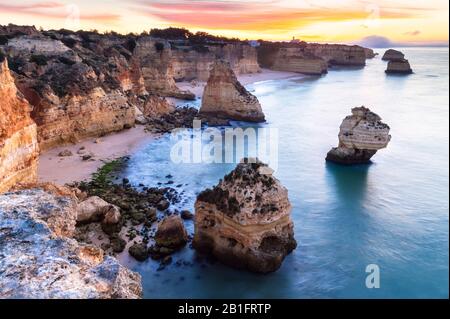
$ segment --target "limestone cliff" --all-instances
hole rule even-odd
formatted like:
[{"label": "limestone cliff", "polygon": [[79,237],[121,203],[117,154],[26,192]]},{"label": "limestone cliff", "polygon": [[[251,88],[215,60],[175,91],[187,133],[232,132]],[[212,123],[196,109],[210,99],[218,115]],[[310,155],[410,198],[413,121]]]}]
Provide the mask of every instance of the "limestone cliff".
[{"label": "limestone cliff", "polygon": [[270,169],[264,164],[256,160],[252,164],[247,158],[212,189],[208,189],[200,193],[195,204],[195,233],[193,242],[194,248],[200,251],[211,253],[222,262],[234,267],[243,268],[256,272],[266,273],[278,270],[286,255],[296,248],[296,243],[293,232],[293,223],[290,217],[291,205],[288,199],[288,192],[277,179],[270,175]]},{"label": "limestone cliff", "polygon": [[310,43],[305,46],[305,52],[314,55],[323,59],[330,65],[355,66],[364,66],[366,59],[366,53],[363,47],[353,45],[331,44],[320,44]]},{"label": "limestone cliff", "polygon": [[72,238],[75,228],[77,216],[77,200],[73,196],[39,188],[34,188],[0,195],[0,227],[1,231],[0,242],[0,270],[0,298],[55,299],[140,298],[142,294],[142,288],[139,275],[121,266],[115,258],[105,256],[103,250],[94,246],[80,244]]},{"label": "limestone cliff", "polygon": [[180,90],[176,85],[174,78],[174,73],[172,61],[172,51],[169,43],[164,40],[155,39],[148,37],[142,37],[137,42],[132,58],[137,60],[141,67],[141,71],[147,91],[165,96],[169,96],[189,100],[195,99],[195,95],[190,92]]},{"label": "limestone cliff", "polygon": [[280,48],[271,69],[281,71],[296,72],[311,75],[319,75],[327,73],[328,67],[326,61],[319,57],[309,54],[307,54],[296,48]]},{"label": "limestone cliff", "polygon": [[26,183],[35,181],[37,177],[37,167],[38,153],[37,132],[36,125],[30,117],[31,108],[29,104],[22,95],[18,92],[8,66],[7,60],[3,57],[0,57],[0,193],[6,191],[13,186],[19,183],[25,182]]},{"label": "limestone cliff", "polygon": [[200,46],[180,46],[172,45],[172,61],[174,77],[176,81],[188,81],[192,80],[207,81],[209,77],[211,68],[216,59],[220,58],[229,62],[235,74],[244,74],[261,72],[257,60],[256,49],[246,44],[237,44],[209,45],[205,44]]},{"label": "limestone cliff", "polygon": [[237,79],[229,63],[222,60],[218,60],[213,64],[207,84],[204,91],[201,108],[200,107],[199,115],[209,118],[214,118],[238,120],[253,122],[263,122],[265,118],[260,104],[256,97],[247,91],[240,83]]},{"label": "limestone cliff", "polygon": [[325,159],[342,164],[357,164],[369,162],[372,156],[379,150],[386,147],[391,139],[391,135],[389,135],[390,127],[386,124],[382,122],[379,116],[363,106],[352,109],[352,115],[346,117],[343,121],[340,127],[339,138],[339,146],[330,150]]}]

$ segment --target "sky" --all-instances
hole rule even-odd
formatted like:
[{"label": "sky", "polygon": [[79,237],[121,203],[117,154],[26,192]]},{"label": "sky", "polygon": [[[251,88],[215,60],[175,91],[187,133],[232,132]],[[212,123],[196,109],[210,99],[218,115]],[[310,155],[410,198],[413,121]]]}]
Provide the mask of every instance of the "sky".
[{"label": "sky", "polygon": [[0,0],[0,24],[34,25],[46,29],[58,29],[62,28],[107,31],[111,30],[122,33],[149,31],[151,28],[184,27],[192,31],[205,31],[213,34],[246,39],[287,40],[294,38],[312,42],[331,42],[348,43],[375,36],[382,37],[398,43],[425,44],[448,43],[449,9],[447,0],[253,0],[242,1],[230,0],[90,0]]}]

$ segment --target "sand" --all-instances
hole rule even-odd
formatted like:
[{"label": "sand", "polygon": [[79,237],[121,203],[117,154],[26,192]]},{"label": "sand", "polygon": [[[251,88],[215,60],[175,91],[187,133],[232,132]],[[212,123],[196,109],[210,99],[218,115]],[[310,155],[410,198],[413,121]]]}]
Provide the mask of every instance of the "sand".
[{"label": "sand", "polygon": [[[40,155],[38,169],[38,178],[39,182],[51,182],[62,185],[73,182],[77,182],[90,179],[91,175],[106,162],[130,154],[138,148],[157,137],[156,135],[144,131],[145,126],[138,126],[129,130],[125,130],[118,133],[114,133],[101,138],[92,138],[84,140],[74,145],[61,146],[47,151]],[[289,72],[280,72],[263,69],[261,73],[253,74],[249,74],[238,76],[239,81],[244,85],[264,81],[282,79],[301,76],[300,74]],[[182,89],[189,90],[201,98],[206,82],[196,82],[195,86],[189,82],[181,82],[176,84]],[[69,150],[74,155],[64,157],[58,156],[59,152]],[[92,160],[83,161],[81,156],[85,154],[93,154]],[[78,151],[84,146],[85,151]]]}]

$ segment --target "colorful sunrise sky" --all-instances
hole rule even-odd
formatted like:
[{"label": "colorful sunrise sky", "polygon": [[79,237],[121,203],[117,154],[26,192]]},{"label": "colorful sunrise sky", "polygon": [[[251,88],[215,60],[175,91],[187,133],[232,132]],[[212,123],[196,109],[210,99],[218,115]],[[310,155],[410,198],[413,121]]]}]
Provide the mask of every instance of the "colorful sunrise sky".
[{"label": "colorful sunrise sky", "polygon": [[225,0],[97,0],[26,0],[20,1],[0,0],[0,24],[9,24],[33,25],[47,29],[62,28],[106,31],[111,30],[123,33],[147,31],[152,28],[162,28],[171,26],[185,27],[193,31],[205,31],[215,34],[246,39],[288,40],[294,38],[319,42],[353,42],[369,36],[381,36],[397,42],[422,43],[448,42],[449,13],[448,0],[305,0],[249,0],[245,1]]}]

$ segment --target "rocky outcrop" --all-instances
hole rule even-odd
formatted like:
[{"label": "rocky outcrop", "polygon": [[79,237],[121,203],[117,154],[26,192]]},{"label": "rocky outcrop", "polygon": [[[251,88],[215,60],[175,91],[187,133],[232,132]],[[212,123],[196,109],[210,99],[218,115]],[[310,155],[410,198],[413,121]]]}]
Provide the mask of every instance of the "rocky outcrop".
[{"label": "rocky outcrop", "polygon": [[365,53],[366,59],[372,59],[374,58],[379,54],[373,51],[375,50],[369,48],[365,48],[363,47]]},{"label": "rocky outcrop", "polygon": [[165,98],[154,95],[149,95],[144,101],[143,105],[138,106],[141,111],[146,118],[159,118],[172,112],[175,111],[175,107],[171,104]]},{"label": "rocky outcrop", "polygon": [[254,272],[266,273],[275,271],[280,267],[286,255],[296,248],[293,230],[293,223],[290,217],[291,209],[287,191],[276,178],[271,175],[271,170],[263,163],[246,159],[212,189],[208,189],[200,193],[195,204],[195,231],[193,245],[198,251],[210,253],[224,263],[239,268],[244,268]]},{"label": "rocky outcrop", "polygon": [[352,109],[352,115],[346,117],[343,121],[340,127],[339,138],[339,147],[331,149],[327,155],[326,160],[342,164],[360,164],[369,162],[373,155],[379,150],[386,147],[391,139],[391,135],[389,135],[390,127],[386,124],[382,122],[379,116],[363,106]]},{"label": "rocky outcrop", "polygon": [[404,54],[400,51],[392,49],[388,49],[384,54],[382,58],[383,61],[399,60],[403,60],[404,58]]},{"label": "rocky outcrop", "polygon": [[355,45],[329,44],[322,44],[310,43],[305,46],[304,51],[313,55],[319,57],[323,59],[330,65],[353,66],[364,66],[366,58],[366,52],[363,47]]},{"label": "rocky outcrop", "polygon": [[408,60],[404,59],[391,59],[388,63],[387,68],[385,72],[388,74],[409,74],[413,73],[413,70],[412,70]]},{"label": "rocky outcrop", "polygon": [[38,148],[36,124],[32,120],[30,116],[31,107],[22,95],[18,91],[13,78],[10,72],[6,58],[0,56],[0,193],[6,191],[18,183],[28,183],[36,181],[37,175]]},{"label": "rocky outcrop", "polygon": [[208,118],[214,118],[238,120],[253,122],[264,122],[265,118],[260,104],[256,97],[247,91],[240,83],[237,79],[229,63],[222,60],[218,60],[214,64],[211,70],[209,79],[205,88],[199,115]]},{"label": "rocky outcrop", "polygon": [[327,73],[328,66],[325,60],[316,56],[309,54],[307,54],[296,48],[281,48],[275,58],[272,68],[273,70],[282,71],[295,72],[310,75],[319,75]]},{"label": "rocky outcrop", "polygon": [[157,231],[155,235],[155,241],[158,246],[162,247],[166,247],[172,249],[177,249],[184,246],[188,240],[188,235],[185,228],[182,220],[180,216],[176,215],[171,216],[167,217],[159,224]]},{"label": "rocky outcrop", "polygon": [[0,195],[0,264],[0,298],[53,299],[68,298],[140,298],[142,294],[142,288],[139,275],[121,266],[116,259],[105,255],[102,250],[94,246],[81,244],[72,238],[75,228],[77,216],[77,201],[74,197],[64,194],[39,188],[24,190]]},{"label": "rocky outcrop", "polygon": [[133,58],[137,60],[141,67],[141,71],[147,91],[165,96],[168,96],[182,99],[191,100],[195,100],[195,95],[188,91],[181,91],[176,85],[174,78],[174,72],[172,62],[172,53],[170,45],[167,41],[164,40],[154,39],[150,37],[143,37],[138,40],[134,49]]},{"label": "rocky outcrop", "polygon": [[244,74],[261,72],[257,60],[256,49],[247,44],[238,43],[240,44],[208,45],[209,44],[200,45],[172,45],[172,54],[173,76],[176,81],[190,81],[192,80],[207,81],[210,75],[210,71],[211,67],[217,58],[221,58],[229,62],[235,74]]}]

